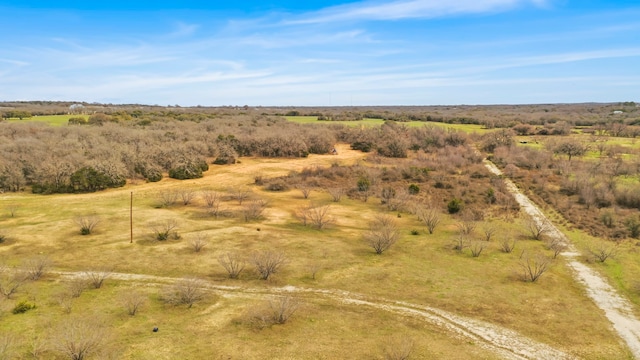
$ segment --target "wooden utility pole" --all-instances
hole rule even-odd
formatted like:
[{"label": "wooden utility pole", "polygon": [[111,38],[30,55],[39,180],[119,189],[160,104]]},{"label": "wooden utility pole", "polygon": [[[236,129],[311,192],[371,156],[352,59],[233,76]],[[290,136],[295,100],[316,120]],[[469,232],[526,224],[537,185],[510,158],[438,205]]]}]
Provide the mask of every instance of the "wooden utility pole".
[{"label": "wooden utility pole", "polygon": [[132,211],[133,203],[133,193],[131,190],[130,203],[130,243],[133,243],[133,215]]}]

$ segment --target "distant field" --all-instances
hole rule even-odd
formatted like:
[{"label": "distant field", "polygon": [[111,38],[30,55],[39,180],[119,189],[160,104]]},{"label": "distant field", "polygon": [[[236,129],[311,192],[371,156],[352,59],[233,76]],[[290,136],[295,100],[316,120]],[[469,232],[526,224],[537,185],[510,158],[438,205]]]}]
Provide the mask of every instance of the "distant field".
[{"label": "distant field", "polygon": [[21,120],[17,119],[9,119],[8,122],[18,122],[22,123],[27,122],[41,122],[49,124],[53,126],[63,126],[68,124],[68,120],[73,117],[82,117],[86,118],[89,116],[83,115],[47,115],[45,116],[33,116],[33,117]]},{"label": "distant field", "polygon": [[[329,125],[333,124],[337,124],[355,127],[364,126],[379,126],[383,124],[385,120],[367,118],[357,121],[318,121],[317,116],[286,116],[285,118],[290,121],[303,124],[325,124]],[[481,125],[469,124],[449,124],[437,122],[432,122],[413,121],[409,122],[400,123],[409,127],[421,127],[426,125],[442,127],[465,131],[468,133],[483,133],[489,131]]]}]

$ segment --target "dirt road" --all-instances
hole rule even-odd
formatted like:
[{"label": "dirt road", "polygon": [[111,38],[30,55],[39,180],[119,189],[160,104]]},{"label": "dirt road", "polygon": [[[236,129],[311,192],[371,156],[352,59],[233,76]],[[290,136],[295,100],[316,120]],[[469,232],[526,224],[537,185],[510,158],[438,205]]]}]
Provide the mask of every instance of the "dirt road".
[{"label": "dirt road", "polygon": [[[538,224],[547,223],[550,229],[549,235],[564,242],[569,249],[562,254],[573,271],[574,276],[578,282],[582,283],[586,290],[587,294],[604,313],[611,323],[614,329],[625,342],[636,359],[640,359],[640,321],[634,316],[631,303],[616,292],[614,288],[608,284],[607,280],[595,271],[578,260],[580,254],[564,234],[555,227],[529,198],[522,193],[511,180],[503,178],[508,190],[512,193],[524,212],[528,213]],[[485,165],[494,175],[502,175],[501,171],[491,162],[485,160]]]},{"label": "dirt road", "polygon": [[[263,299],[276,296],[293,295],[303,298],[324,299],[346,304],[352,304],[369,307],[420,320],[437,326],[447,331],[453,336],[472,342],[483,348],[493,352],[506,359],[522,360],[527,359],[573,359],[568,354],[543,344],[524,337],[520,334],[504,328],[481,321],[463,317],[438,309],[426,306],[378,298],[372,298],[359,294],[346,291],[306,288],[291,286],[264,288],[253,288],[229,286],[222,286],[204,282],[206,289],[222,297],[241,297],[255,299]],[[138,274],[118,273],[111,273],[110,278],[122,281],[139,282],[148,285],[164,285],[172,283],[180,279],[176,278]],[[57,271],[56,274],[64,278],[71,278],[83,276],[83,272],[65,272]]]}]

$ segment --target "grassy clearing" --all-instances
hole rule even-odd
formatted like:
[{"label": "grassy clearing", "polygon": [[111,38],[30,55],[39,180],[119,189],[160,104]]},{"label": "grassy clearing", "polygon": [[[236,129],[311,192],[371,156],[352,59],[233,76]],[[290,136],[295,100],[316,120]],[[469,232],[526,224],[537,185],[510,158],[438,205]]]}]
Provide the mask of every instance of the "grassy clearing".
[{"label": "grassy clearing", "polygon": [[[493,219],[500,230],[479,258],[472,257],[468,249],[458,252],[452,249],[458,219],[447,216],[431,236],[413,215],[403,214],[397,219],[403,230],[400,242],[381,256],[375,255],[362,239],[368,220],[381,211],[378,198],[365,202],[349,200],[331,204],[329,195],[319,190],[311,193],[311,201],[330,205],[337,223],[324,231],[303,227],[294,217],[295,208],[308,203],[297,190],[274,193],[253,185],[255,174],[271,177],[312,166],[328,166],[335,161],[344,164],[360,161],[364,155],[341,144],[338,155],[313,155],[306,159],[268,160],[243,157],[241,165],[212,166],[203,179],[183,181],[165,179],[158,183],[143,183],[93,194],[39,196],[25,193],[0,195],[2,204],[20,204],[14,217],[5,212],[0,217],[0,225],[8,232],[9,240],[0,246],[0,259],[12,266],[36,254],[49,255],[60,270],[84,271],[100,266],[115,266],[116,271],[176,277],[194,275],[221,285],[264,287],[289,285],[351,291],[375,298],[394,299],[435,307],[500,325],[583,358],[624,358],[626,353],[604,317],[574,281],[561,258],[552,267],[535,285],[517,280],[520,255],[539,252],[551,255],[540,241],[527,240],[520,222]],[[132,319],[125,314],[114,299],[131,285],[112,281],[103,289],[87,291],[78,301],[74,312],[103,313],[113,328],[122,359],[168,359],[178,353],[189,359],[233,356],[246,359],[271,358],[381,358],[380,343],[395,332],[416,340],[416,358],[495,358],[477,347],[418,321],[370,309],[309,297],[290,324],[257,331],[243,323],[246,310],[263,300],[243,297],[213,297],[191,309],[163,305],[157,298],[157,288],[141,287],[151,299],[148,308]],[[56,323],[65,316],[50,299],[60,287],[59,279],[53,276],[32,284],[13,300],[2,302],[0,329],[17,334],[40,334],[41,324]],[[226,199],[221,206],[237,216],[215,218],[207,216],[202,198],[191,204],[157,208],[159,192],[182,189],[212,189],[225,194],[230,187],[242,187],[270,203],[262,220],[243,222],[237,201]],[[216,258],[228,250],[247,254],[260,249],[277,249],[285,252],[290,263],[269,281],[260,280],[248,269],[236,280],[229,280]],[[150,226],[167,218],[177,221],[180,240],[154,241]],[[82,236],[73,220],[76,216],[95,213],[103,219],[92,235]],[[33,299],[39,307],[21,317],[7,312],[21,298]],[[190,249],[187,241],[200,232],[208,237],[209,245],[199,254]],[[129,192],[134,191],[134,244],[129,244]],[[520,239],[511,255],[499,251],[499,241],[505,237]],[[623,279],[637,277],[634,266]],[[315,281],[312,277],[310,267],[318,267]],[[159,334],[149,331],[154,326],[161,326]],[[419,229],[420,235],[410,235],[410,229]],[[472,237],[480,238],[480,224]]]},{"label": "grassy clearing", "polygon": [[[383,124],[385,120],[377,119],[371,119],[367,118],[359,121],[318,121],[316,116],[286,116],[285,118],[289,121],[304,124],[337,124],[354,127],[366,127],[379,126]],[[482,133],[490,131],[481,125],[467,124],[449,124],[437,122],[412,121],[400,123],[409,127],[421,127],[427,125],[448,128],[463,131],[469,133]]]},{"label": "grassy clearing", "polygon": [[9,119],[8,122],[21,122],[19,123],[30,122],[45,123],[54,126],[64,126],[68,125],[68,120],[73,117],[78,117],[89,118],[85,115],[47,115],[45,116],[35,116],[21,120],[17,119]]}]

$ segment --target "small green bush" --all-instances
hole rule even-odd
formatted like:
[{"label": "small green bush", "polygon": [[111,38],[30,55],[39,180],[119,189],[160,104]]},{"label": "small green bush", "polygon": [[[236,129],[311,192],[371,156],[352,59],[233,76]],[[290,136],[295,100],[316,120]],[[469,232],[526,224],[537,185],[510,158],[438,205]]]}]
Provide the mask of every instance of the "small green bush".
[{"label": "small green bush", "polygon": [[36,305],[25,300],[24,300],[20,302],[13,308],[12,313],[15,314],[21,314],[26,312],[32,309],[36,308]]},{"label": "small green bush", "polygon": [[418,185],[414,184],[410,184],[408,188],[408,190],[409,194],[414,195],[418,194],[420,191],[420,187]]},{"label": "small green bush", "polygon": [[462,202],[460,199],[454,198],[447,204],[447,207],[449,214],[454,214],[459,212],[462,208]]}]

